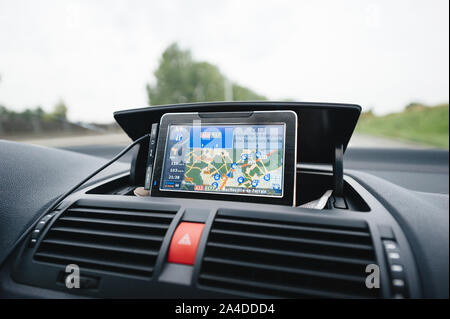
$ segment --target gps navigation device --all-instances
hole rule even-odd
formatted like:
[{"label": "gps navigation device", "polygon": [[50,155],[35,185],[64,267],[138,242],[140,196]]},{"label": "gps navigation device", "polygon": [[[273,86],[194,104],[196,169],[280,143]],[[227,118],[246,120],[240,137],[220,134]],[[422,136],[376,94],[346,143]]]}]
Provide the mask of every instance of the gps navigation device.
[{"label": "gps navigation device", "polygon": [[295,204],[297,127],[297,114],[291,111],[259,111],[254,112],[212,113],[167,113],[161,118],[151,190],[152,196],[203,198],[207,199],[238,200],[257,202],[266,202],[290,205]]}]

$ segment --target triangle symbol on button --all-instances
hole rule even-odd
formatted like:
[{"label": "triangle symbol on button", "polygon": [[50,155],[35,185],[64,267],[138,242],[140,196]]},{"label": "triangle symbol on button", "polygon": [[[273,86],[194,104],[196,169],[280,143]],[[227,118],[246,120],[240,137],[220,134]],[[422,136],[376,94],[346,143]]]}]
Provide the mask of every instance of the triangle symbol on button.
[{"label": "triangle symbol on button", "polygon": [[178,242],[179,245],[185,245],[190,246],[191,244],[190,238],[188,233],[186,233]]}]

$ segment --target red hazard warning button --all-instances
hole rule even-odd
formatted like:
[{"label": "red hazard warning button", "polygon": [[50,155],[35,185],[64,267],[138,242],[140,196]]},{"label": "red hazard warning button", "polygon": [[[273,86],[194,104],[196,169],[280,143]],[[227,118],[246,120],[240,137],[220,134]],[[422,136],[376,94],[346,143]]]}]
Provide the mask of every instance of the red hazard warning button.
[{"label": "red hazard warning button", "polygon": [[200,238],[205,224],[200,223],[182,222],[178,226],[174,233],[169,249],[168,262],[179,263],[193,265],[194,263]]}]

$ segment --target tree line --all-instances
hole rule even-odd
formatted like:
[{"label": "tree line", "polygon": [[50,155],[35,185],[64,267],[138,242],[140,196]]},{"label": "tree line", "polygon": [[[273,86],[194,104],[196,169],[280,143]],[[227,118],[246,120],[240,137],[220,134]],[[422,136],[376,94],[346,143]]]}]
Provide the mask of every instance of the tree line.
[{"label": "tree line", "polygon": [[56,104],[51,112],[45,112],[42,107],[30,108],[20,112],[14,111],[9,109],[4,106],[0,105],[0,135],[16,135],[32,133],[43,133],[49,131],[69,130],[73,129],[71,123],[67,121],[67,113],[68,109],[64,102],[62,100]]},{"label": "tree line", "polygon": [[157,82],[153,85],[147,84],[148,105],[158,105],[182,103],[233,100],[237,101],[260,100],[266,100],[265,96],[258,94],[247,88],[236,83],[229,81],[220,71],[218,67],[207,62],[194,60],[190,51],[181,49],[177,43],[173,43],[163,52],[159,62],[159,66],[154,73]]}]

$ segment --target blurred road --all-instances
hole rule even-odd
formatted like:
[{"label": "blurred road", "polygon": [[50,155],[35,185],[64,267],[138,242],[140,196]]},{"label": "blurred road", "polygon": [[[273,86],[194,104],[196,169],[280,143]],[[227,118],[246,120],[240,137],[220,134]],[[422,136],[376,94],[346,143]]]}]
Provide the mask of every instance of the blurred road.
[{"label": "blurred road", "polygon": [[[42,146],[62,148],[81,147],[85,146],[89,148],[96,146],[125,146],[131,142],[131,139],[124,133],[113,133],[115,134],[92,135],[87,135],[64,137],[46,138],[23,140],[21,142],[29,143]],[[415,143],[365,135],[355,134],[350,141],[349,147],[356,148],[397,148],[420,149],[430,149],[428,146]]]},{"label": "blurred road", "polygon": [[348,146],[350,148],[392,148],[423,149],[428,149],[433,148],[429,146],[407,141],[391,139],[359,134],[354,134],[352,137]]},{"label": "blurred road", "polygon": [[125,146],[130,143],[131,143],[131,139],[124,133],[115,133],[111,134],[106,134],[84,135],[57,137],[46,138],[30,139],[19,140],[22,142],[37,145],[51,147],[61,148],[77,146],[85,146],[108,145],[121,145]]}]

